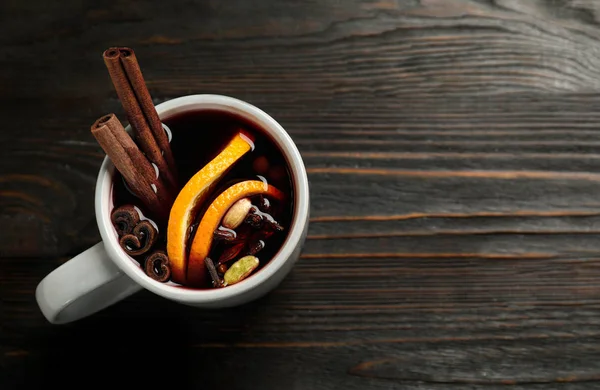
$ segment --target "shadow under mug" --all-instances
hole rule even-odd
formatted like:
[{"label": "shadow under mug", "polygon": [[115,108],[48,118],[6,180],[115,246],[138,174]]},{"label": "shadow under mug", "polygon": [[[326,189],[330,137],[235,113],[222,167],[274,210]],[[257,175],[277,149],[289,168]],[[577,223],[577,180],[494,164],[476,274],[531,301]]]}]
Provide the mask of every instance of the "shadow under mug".
[{"label": "shadow under mug", "polygon": [[97,312],[119,301],[144,288],[163,297],[180,303],[203,308],[220,308],[240,305],[261,297],[277,286],[289,272],[298,258],[307,233],[309,217],[309,187],[305,167],[297,147],[282,126],[262,110],[246,102],[230,97],[219,95],[192,95],[172,99],[155,107],[161,118],[192,110],[213,109],[238,115],[254,123],[266,133],[281,151],[288,164],[293,189],[294,203],[292,222],[286,239],[277,254],[258,272],[239,283],[224,288],[203,290],[193,289],[161,283],[147,276],[138,264],[121,249],[111,219],[114,166],[108,157],[104,159],[97,180],[95,194],[95,213],[102,241],[63,264],[45,277],[36,287],[36,299],[42,313],[50,323],[63,324],[77,320]]}]

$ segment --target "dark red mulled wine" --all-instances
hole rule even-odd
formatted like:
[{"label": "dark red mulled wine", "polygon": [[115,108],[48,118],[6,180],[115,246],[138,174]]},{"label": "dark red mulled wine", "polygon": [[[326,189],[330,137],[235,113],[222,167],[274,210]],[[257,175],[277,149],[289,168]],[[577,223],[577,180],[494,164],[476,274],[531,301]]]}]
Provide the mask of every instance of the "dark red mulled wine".
[{"label": "dark red mulled wine", "polygon": [[[293,188],[285,158],[270,137],[257,125],[243,118],[224,111],[212,110],[194,110],[162,118],[162,122],[171,132],[170,146],[177,168],[179,191],[200,170],[219,155],[241,129],[252,135],[254,148],[236,161],[226,173],[211,187],[207,196],[194,214],[194,222],[191,226],[188,238],[188,252],[199,225],[209,206],[222,193],[237,183],[250,180],[261,180],[278,189],[285,195],[285,201],[270,199],[268,195],[254,195],[246,198],[252,203],[250,210],[242,223],[233,230],[220,225],[214,234],[207,265],[207,276],[203,283],[194,285],[181,284],[194,288],[204,288],[225,287],[234,276],[239,279],[240,275],[226,277],[227,272],[234,274],[232,267],[241,259],[250,256],[258,257],[259,263],[248,275],[242,275],[242,279],[259,271],[274,257],[284,242],[292,220],[293,200]],[[140,220],[149,219],[156,230],[156,238],[150,237],[152,232],[143,231],[129,242],[120,235],[121,246],[151,277],[162,282],[171,282],[167,259],[156,260],[156,253],[167,252],[167,223],[154,223],[153,213],[129,189],[120,173],[116,171],[113,193],[114,210],[132,205],[140,214]],[[151,248],[140,255],[138,249],[143,246],[152,238]],[[112,219],[119,232],[118,222]],[[244,268],[241,262],[235,267]]]}]

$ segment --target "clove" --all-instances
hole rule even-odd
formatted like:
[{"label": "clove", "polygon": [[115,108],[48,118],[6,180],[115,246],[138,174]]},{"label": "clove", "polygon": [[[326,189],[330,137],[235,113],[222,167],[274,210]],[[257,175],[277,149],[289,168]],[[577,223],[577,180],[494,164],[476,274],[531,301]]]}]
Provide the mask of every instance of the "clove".
[{"label": "clove", "polygon": [[213,287],[224,287],[224,283],[222,279],[219,276],[216,269],[213,260],[206,256],[205,260],[205,264],[208,270],[212,280]]}]

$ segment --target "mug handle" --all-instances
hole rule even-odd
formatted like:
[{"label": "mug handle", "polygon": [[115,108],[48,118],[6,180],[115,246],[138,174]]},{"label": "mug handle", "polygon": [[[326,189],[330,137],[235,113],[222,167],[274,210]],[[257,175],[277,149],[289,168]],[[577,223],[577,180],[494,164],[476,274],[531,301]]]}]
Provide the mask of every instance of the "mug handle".
[{"label": "mug handle", "polygon": [[46,276],[38,285],[36,289],[36,300],[43,314],[50,323],[57,324],[65,324],[93,314],[125,298],[142,289],[142,287],[126,275],[114,264],[105,250],[104,243],[100,242],[66,262]]}]

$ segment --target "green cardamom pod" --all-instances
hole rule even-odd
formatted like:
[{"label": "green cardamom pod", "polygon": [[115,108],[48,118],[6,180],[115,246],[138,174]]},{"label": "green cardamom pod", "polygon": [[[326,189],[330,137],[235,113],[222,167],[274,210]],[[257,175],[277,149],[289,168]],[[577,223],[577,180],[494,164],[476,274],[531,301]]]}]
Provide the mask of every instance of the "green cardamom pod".
[{"label": "green cardamom pod", "polygon": [[240,259],[233,264],[227,271],[224,275],[224,280],[226,285],[230,285],[235,284],[241,281],[251,274],[259,265],[259,259],[254,256],[245,256]]}]

